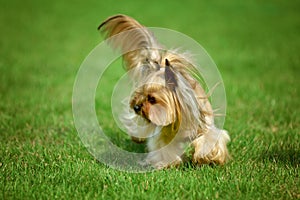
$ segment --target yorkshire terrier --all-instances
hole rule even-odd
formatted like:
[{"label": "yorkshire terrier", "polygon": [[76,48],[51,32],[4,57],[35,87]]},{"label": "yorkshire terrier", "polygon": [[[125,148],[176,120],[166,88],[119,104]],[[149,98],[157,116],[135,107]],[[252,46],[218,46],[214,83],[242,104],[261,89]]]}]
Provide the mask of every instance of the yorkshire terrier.
[{"label": "yorkshire terrier", "polygon": [[107,19],[98,27],[105,35],[112,47],[121,49],[125,67],[135,84],[134,90],[131,94],[127,111],[122,116],[122,121],[128,133],[133,141],[138,142],[142,142],[147,141],[147,148],[149,152],[145,162],[159,169],[178,165],[183,162],[185,143],[189,144],[193,147],[192,161],[198,165],[207,164],[223,164],[228,160],[229,156],[226,144],[230,139],[227,131],[219,129],[214,125],[214,116],[212,107],[209,101],[209,95],[207,95],[194,74],[197,73],[196,67],[191,60],[185,53],[181,54],[174,50],[165,50],[157,41],[151,32],[132,18],[124,15],[115,15]]}]

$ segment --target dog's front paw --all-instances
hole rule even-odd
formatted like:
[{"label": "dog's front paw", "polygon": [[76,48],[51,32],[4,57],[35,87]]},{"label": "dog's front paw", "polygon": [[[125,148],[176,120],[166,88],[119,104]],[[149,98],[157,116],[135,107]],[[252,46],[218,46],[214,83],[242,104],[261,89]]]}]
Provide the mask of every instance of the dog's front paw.
[{"label": "dog's front paw", "polygon": [[192,143],[195,149],[193,157],[193,162],[199,164],[199,165],[204,164],[223,164],[228,160],[229,156],[226,144],[230,140],[228,135],[226,131],[222,130],[218,130],[217,134],[216,132],[206,134],[199,137],[195,139]]},{"label": "dog's front paw", "polygon": [[145,143],[146,139],[144,138],[140,138],[133,136],[131,136],[131,140],[136,143],[140,144]]},{"label": "dog's front paw", "polygon": [[164,154],[164,156],[161,154],[157,152],[150,152],[145,161],[145,163],[149,164],[155,168],[158,169],[163,169],[168,168],[175,167],[179,166],[182,162],[182,158],[180,156],[176,155],[166,157]]}]

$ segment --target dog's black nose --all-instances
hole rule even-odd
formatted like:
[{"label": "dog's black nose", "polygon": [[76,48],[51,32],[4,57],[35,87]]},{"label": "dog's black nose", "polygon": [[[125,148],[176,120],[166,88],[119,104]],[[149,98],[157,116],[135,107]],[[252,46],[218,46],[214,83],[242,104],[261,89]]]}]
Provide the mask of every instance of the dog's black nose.
[{"label": "dog's black nose", "polygon": [[136,104],[133,108],[136,113],[137,113],[141,110],[141,106],[137,105]]}]

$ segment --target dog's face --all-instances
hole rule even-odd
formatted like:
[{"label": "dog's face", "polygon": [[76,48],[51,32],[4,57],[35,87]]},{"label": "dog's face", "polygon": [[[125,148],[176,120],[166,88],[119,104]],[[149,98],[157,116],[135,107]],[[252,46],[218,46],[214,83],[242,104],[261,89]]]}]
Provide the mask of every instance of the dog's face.
[{"label": "dog's face", "polygon": [[176,114],[178,109],[178,103],[176,97],[173,92],[166,87],[160,84],[150,83],[142,86],[135,90],[132,99],[130,103],[130,107],[134,110],[137,115],[139,115],[148,121],[158,126],[166,126],[170,124],[175,122],[177,118]]},{"label": "dog's face", "polygon": [[144,84],[136,89],[133,94],[130,104],[131,109],[133,109],[136,114],[139,115],[149,122],[150,122],[158,126],[166,126],[175,122],[178,118],[178,112],[180,112],[179,104],[175,93],[173,89],[168,86],[168,83],[165,78],[167,78],[165,74],[167,70],[163,69],[161,71],[155,72],[149,75]]}]

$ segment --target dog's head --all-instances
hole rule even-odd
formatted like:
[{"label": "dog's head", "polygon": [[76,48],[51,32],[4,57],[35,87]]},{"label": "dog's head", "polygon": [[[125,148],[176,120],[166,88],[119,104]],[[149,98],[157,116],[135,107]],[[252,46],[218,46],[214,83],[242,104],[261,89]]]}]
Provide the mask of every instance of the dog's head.
[{"label": "dog's head", "polygon": [[167,59],[165,61],[165,66],[160,69],[149,74],[141,86],[137,87],[133,94],[130,102],[130,106],[133,111],[138,115],[145,119],[145,120],[158,126],[167,126],[181,121],[181,108],[176,92],[176,88],[178,84],[176,75],[173,70],[174,70]]}]

